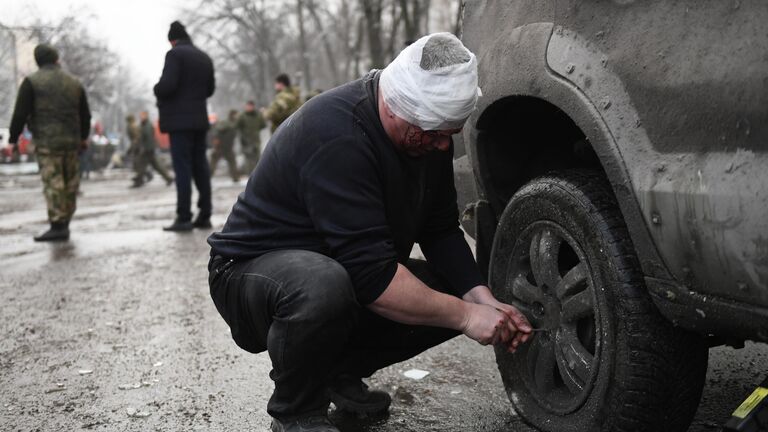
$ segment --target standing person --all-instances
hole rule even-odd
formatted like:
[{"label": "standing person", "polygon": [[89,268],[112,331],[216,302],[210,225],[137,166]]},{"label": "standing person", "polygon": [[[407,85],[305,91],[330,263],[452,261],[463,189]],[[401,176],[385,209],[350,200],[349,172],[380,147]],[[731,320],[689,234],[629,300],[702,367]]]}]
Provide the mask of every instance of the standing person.
[{"label": "standing person", "polygon": [[126,117],[126,133],[129,140],[129,147],[127,153],[131,156],[134,173],[133,182],[131,186],[133,188],[139,187],[144,184],[145,173],[140,161],[140,153],[141,153],[139,141],[140,137],[140,131],[139,127],[136,123],[135,116],[131,114]]},{"label": "standing person", "polygon": [[[154,89],[160,116],[159,121],[161,131],[169,133],[170,137],[172,162],[176,177],[177,199],[176,218],[172,224],[163,229],[169,231],[189,231],[196,227],[201,228],[211,227],[210,218],[212,212],[210,175],[206,152],[206,134],[209,127],[207,108],[207,99],[214,94],[215,84],[213,63],[208,55],[194,46],[184,26],[175,20],[170,27],[168,38],[172,47],[166,55],[162,76]],[[196,219],[192,223],[191,202],[192,189],[191,184],[193,179],[199,194],[197,206],[199,210]]]},{"label": "standing person", "polygon": [[237,134],[236,123],[238,116],[237,110],[230,110],[227,119],[218,122],[214,128],[213,149],[211,156],[210,166],[211,176],[213,176],[219,161],[223,156],[228,165],[229,172],[233,182],[239,182],[239,176],[234,151],[234,142]]},{"label": "standing person", "polygon": [[261,149],[260,132],[266,126],[266,122],[260,112],[256,111],[254,102],[251,100],[245,104],[245,111],[237,118],[237,127],[240,137],[241,147],[244,158],[244,162],[241,172],[249,174],[255,167],[261,155]]},{"label": "standing person", "polygon": [[78,153],[87,147],[91,116],[85,91],[80,81],[61,70],[58,51],[50,45],[40,44],[34,48],[34,57],[40,69],[24,79],[19,90],[11,123],[9,141],[15,148],[26,123],[32,132],[46,200],[50,230],[34,237],[34,241],[50,241],[67,240],[70,234],[69,224],[76,208],[76,201],[80,180]]},{"label": "standing person", "polygon": [[[530,337],[531,327],[522,312],[497,300],[488,288],[460,228],[452,164],[452,135],[460,132],[475,107],[478,95],[476,57],[451,33],[440,33],[423,37],[400,54],[388,67],[315,97],[276,132],[221,231],[210,236],[209,286],[216,308],[228,324],[234,341],[247,352],[269,352],[275,389],[267,407],[274,432],[339,432],[326,416],[331,400],[339,409],[363,414],[386,410],[392,399],[386,392],[369,390],[362,380],[383,367],[405,360],[462,333],[482,344],[492,344],[513,351]],[[408,259],[415,242],[420,245],[427,261]]]},{"label": "standing person", "polygon": [[93,157],[93,145],[87,145],[79,152],[80,176],[81,179],[90,180],[90,172],[92,171]]},{"label": "standing person", "polygon": [[[173,178],[168,173],[166,169],[159,162],[156,157],[157,143],[155,137],[155,129],[151,122],[147,110],[140,112],[140,120],[138,146],[138,152],[136,162],[138,166],[137,170],[143,177],[138,177],[143,180],[144,175],[148,172],[148,168],[151,167],[166,181],[166,185],[170,186],[173,182]],[[134,187],[139,187],[144,183],[141,182]]]},{"label": "standing person", "polygon": [[300,93],[298,87],[292,87],[289,76],[283,72],[275,78],[274,88],[277,93],[270,106],[266,108],[262,108],[262,116],[271,122],[271,132],[274,133],[279,126],[292,114],[301,106]]}]

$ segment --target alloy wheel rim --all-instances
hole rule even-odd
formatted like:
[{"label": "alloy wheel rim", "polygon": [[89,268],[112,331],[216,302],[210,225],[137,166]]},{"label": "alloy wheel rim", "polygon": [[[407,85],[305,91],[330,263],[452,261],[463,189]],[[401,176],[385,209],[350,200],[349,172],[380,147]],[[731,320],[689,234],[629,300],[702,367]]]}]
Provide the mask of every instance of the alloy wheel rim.
[{"label": "alloy wheel rim", "polygon": [[596,307],[594,287],[585,255],[573,238],[562,226],[550,221],[540,221],[529,226],[518,238],[513,247],[505,282],[506,297],[528,317],[534,327],[542,330],[535,333],[531,341],[519,351],[521,374],[525,385],[540,405],[556,413],[567,414],[579,408],[589,396],[599,363],[600,347],[599,311]]}]

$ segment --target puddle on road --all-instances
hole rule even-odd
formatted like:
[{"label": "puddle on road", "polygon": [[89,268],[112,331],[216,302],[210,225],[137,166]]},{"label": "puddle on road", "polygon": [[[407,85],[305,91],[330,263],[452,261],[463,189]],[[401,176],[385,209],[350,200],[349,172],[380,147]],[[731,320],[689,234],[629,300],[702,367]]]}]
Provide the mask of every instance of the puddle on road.
[{"label": "puddle on road", "polygon": [[73,231],[69,242],[53,243],[36,243],[27,236],[4,246],[0,259],[3,263],[4,271],[13,272],[33,270],[52,262],[56,262],[97,255],[120,248],[127,248],[159,242],[170,243],[190,241],[182,236],[165,232],[157,228],[150,229],[102,232],[85,232]]}]

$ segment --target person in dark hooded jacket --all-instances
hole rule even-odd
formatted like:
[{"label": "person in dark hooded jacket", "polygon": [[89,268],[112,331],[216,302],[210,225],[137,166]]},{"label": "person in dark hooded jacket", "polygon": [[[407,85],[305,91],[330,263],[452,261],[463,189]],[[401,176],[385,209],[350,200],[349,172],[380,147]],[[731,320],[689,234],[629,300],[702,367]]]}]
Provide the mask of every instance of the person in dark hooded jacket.
[{"label": "person in dark hooded jacket", "polygon": [[[208,162],[206,156],[206,134],[209,127],[207,108],[207,98],[213,95],[215,88],[214,68],[210,57],[193,44],[183,25],[175,20],[170,27],[168,39],[173,47],[166,55],[162,76],[154,88],[159,114],[159,123],[161,131],[170,134],[171,152],[177,191],[177,205],[176,218],[172,224],[164,229],[170,231],[188,231],[194,228],[209,228],[212,209],[211,200],[211,188]],[[192,221],[191,204],[191,184],[193,180],[199,193],[198,206],[199,211],[194,222]]]}]

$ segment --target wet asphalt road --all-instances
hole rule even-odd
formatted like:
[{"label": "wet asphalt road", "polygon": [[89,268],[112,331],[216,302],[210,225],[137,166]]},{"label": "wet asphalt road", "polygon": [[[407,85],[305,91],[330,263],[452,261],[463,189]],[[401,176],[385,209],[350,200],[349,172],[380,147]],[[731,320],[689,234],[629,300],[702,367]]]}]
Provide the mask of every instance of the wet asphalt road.
[{"label": "wet asphalt road", "polygon": [[[128,190],[128,172],[116,172],[84,182],[69,244],[35,244],[30,236],[46,227],[44,205],[37,176],[0,176],[0,406],[0,431],[57,431],[86,429],[116,431],[179,430],[268,430],[269,418],[264,408],[272,388],[267,354],[251,355],[236,348],[208,296],[206,263],[209,250],[205,242],[208,232],[201,231],[185,234],[164,233],[160,228],[174,217],[175,192],[156,180],[141,190]],[[361,421],[334,416],[343,431],[532,431],[512,412],[497,375],[492,351],[464,338],[458,338],[407,362],[379,372],[370,380],[373,386],[388,390],[395,400],[389,418]],[[691,431],[719,430],[717,426],[768,371],[768,346],[748,344],[746,349],[713,348],[707,384],[701,406]],[[214,227],[220,227],[242,186],[221,178],[214,179]],[[431,373],[419,382],[405,377],[403,372],[414,367]]]}]

